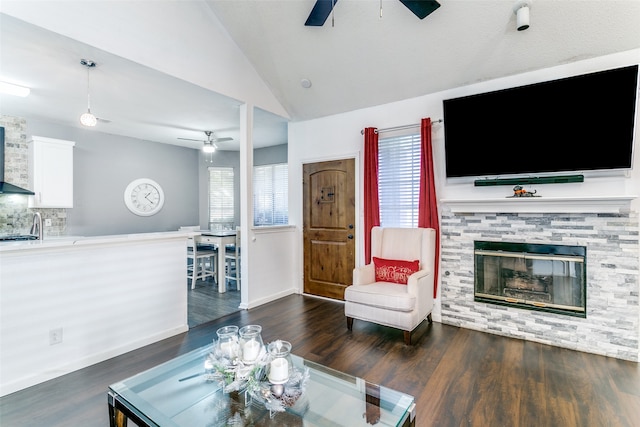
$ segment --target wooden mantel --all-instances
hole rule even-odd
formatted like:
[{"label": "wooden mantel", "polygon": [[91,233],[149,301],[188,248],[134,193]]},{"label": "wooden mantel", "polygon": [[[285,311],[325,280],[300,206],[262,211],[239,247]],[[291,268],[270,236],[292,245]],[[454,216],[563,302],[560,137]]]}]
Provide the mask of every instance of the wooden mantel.
[{"label": "wooden mantel", "polygon": [[595,196],[573,197],[537,197],[503,198],[463,199],[440,199],[440,203],[448,207],[454,213],[583,213],[618,213],[630,210],[631,201],[639,196],[620,195],[622,196]]}]

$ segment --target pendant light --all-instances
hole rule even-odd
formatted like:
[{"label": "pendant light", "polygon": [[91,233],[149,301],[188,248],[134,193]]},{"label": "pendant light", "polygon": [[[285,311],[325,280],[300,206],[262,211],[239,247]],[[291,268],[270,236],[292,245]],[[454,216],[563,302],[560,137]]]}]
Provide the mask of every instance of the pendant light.
[{"label": "pendant light", "polygon": [[82,125],[89,127],[94,127],[97,123],[97,118],[91,113],[90,106],[90,90],[89,92],[90,84],[90,80],[89,78],[90,74],[90,70],[96,66],[95,62],[91,60],[81,59],[80,63],[87,68],[87,112],[82,114],[80,117],[80,121]]}]

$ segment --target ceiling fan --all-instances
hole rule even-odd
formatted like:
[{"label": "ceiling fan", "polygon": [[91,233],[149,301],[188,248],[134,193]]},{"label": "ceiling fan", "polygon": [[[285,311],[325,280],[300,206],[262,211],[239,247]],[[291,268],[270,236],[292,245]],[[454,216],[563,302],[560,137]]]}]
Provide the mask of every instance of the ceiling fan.
[{"label": "ceiling fan", "polygon": [[204,131],[207,138],[206,140],[193,139],[189,138],[177,138],[181,140],[196,141],[203,142],[204,144],[203,148],[203,152],[208,153],[212,153],[218,148],[216,142],[232,141],[234,139],[229,137],[217,138],[213,131]]},{"label": "ceiling fan", "polygon": [[[316,1],[310,14],[305,23],[305,26],[323,26],[327,18],[338,0],[316,0]],[[420,19],[424,18],[441,6],[436,0],[398,0],[402,3],[413,13]]]}]

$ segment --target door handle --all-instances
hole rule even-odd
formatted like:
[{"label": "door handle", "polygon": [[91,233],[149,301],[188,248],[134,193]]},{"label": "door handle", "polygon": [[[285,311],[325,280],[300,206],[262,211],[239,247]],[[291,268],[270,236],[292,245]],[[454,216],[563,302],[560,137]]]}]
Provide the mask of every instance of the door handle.
[{"label": "door handle", "polygon": [[353,224],[349,224],[348,227],[349,229],[353,229],[354,227],[354,225]]},{"label": "door handle", "polygon": [[347,237],[349,239],[353,239],[353,235],[352,234],[348,234]]}]

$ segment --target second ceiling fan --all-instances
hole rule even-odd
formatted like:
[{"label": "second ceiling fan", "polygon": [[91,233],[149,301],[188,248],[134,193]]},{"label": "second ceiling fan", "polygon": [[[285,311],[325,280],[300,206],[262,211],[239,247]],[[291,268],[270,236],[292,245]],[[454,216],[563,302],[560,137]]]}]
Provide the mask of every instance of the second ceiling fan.
[{"label": "second ceiling fan", "polygon": [[[338,0],[316,0],[316,1],[310,14],[305,23],[305,26],[323,26]],[[402,3],[413,13],[420,19],[424,18],[441,6],[436,0],[398,0]]]},{"label": "second ceiling fan", "polygon": [[179,138],[177,139],[192,141],[199,141],[204,143],[203,150],[206,153],[210,153],[214,152],[218,148],[216,142],[232,141],[234,139],[229,137],[217,138],[213,132],[214,131],[204,131],[207,138],[206,140],[193,139],[189,138]]}]

